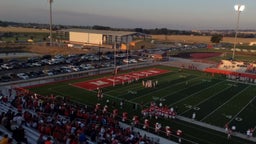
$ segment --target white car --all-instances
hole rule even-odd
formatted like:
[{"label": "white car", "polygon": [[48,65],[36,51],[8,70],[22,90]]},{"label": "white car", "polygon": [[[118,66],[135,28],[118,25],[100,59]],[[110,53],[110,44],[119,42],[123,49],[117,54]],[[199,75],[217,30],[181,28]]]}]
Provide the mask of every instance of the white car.
[{"label": "white car", "polygon": [[130,59],[129,62],[132,63],[137,63],[138,61],[134,59]]},{"label": "white car", "polygon": [[19,77],[19,78],[24,80],[29,79],[29,76],[27,74],[23,73],[19,73],[18,72],[17,77]]},{"label": "white car", "polygon": [[139,58],[138,60],[142,62],[146,62],[148,60],[145,58]]},{"label": "white car", "polygon": [[123,59],[123,62],[125,63],[129,63],[131,62],[127,59]]},{"label": "white car", "polygon": [[2,63],[1,68],[9,70],[9,69],[13,69],[15,67],[13,65],[9,64],[3,64]]},{"label": "white car", "polygon": [[81,64],[79,67],[84,70],[94,69],[95,67],[90,64]]},{"label": "white car", "polygon": [[35,63],[32,63],[32,66],[38,67],[42,66],[41,63],[37,62],[33,62]]}]

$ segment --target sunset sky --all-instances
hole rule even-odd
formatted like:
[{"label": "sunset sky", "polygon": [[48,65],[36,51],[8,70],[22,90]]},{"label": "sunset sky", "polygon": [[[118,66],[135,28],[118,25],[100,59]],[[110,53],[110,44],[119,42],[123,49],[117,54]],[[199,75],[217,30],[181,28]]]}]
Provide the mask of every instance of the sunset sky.
[{"label": "sunset sky", "polygon": [[[240,18],[240,29],[256,29],[256,0],[197,0],[54,0],[53,5],[53,24],[74,25],[90,26],[95,25],[109,26],[115,28],[162,28],[186,30],[197,29],[234,29],[236,24],[237,14],[234,8],[234,4],[244,4],[246,8],[244,12],[241,13]],[[44,23],[49,23],[49,5],[48,0],[1,0],[0,5],[0,20],[5,21]]]}]

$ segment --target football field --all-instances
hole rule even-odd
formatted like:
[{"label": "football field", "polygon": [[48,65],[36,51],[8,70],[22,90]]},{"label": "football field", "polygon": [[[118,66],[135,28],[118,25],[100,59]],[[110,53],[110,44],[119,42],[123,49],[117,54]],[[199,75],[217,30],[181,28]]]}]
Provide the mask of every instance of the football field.
[{"label": "football field", "polygon": [[[114,77],[110,74],[94,77],[89,77],[58,83],[54,83],[36,87],[30,88],[31,91],[44,95],[48,95],[52,94],[60,96],[66,96],[70,97],[75,101],[93,106],[97,103],[107,104],[106,99],[111,105],[110,109],[119,108],[119,104],[122,100],[124,103],[124,109],[120,109],[120,116],[122,111],[125,111],[129,113],[129,119],[131,120],[134,115],[139,115],[141,123],[143,123],[143,119],[141,113],[142,110],[149,107],[152,102],[153,102],[157,105],[161,104],[175,110],[179,116],[185,117],[191,119],[194,112],[196,114],[195,121],[199,121],[205,123],[222,128],[227,124],[231,127],[235,125],[236,129],[234,131],[245,134],[248,129],[254,129],[256,125],[256,97],[256,85],[250,84],[240,83],[236,81],[228,81],[225,76],[217,75],[213,76],[208,73],[162,66],[157,67],[142,69],[132,72],[124,71],[117,76],[128,78],[126,80],[115,84],[111,83],[101,88],[104,96],[101,100],[97,96],[97,87],[101,84],[106,84],[103,80],[105,80]],[[184,131],[184,138],[192,141],[196,143],[226,143],[227,139],[225,133],[219,133],[209,130],[209,131],[202,127],[198,128],[192,124],[184,123],[180,120],[166,119],[163,118],[158,120],[152,120],[151,128],[155,126],[153,122],[160,121],[163,126],[167,125],[174,129],[172,130],[181,129]],[[94,80],[101,81],[97,83],[93,82],[96,86],[88,90],[88,89],[81,87],[81,83],[92,82]],[[232,138],[231,143],[252,143],[249,141],[236,138]],[[156,72],[152,75],[144,73],[154,70],[162,71],[156,74]],[[127,76],[136,73],[145,74],[140,77]],[[146,82],[153,82],[154,84],[150,86],[145,86]],[[252,136],[256,136],[254,132]]]}]

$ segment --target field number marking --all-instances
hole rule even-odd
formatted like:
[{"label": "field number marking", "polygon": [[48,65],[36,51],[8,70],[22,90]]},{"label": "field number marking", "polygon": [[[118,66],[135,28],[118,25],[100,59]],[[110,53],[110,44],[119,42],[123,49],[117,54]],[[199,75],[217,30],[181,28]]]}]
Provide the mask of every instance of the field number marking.
[{"label": "field number marking", "polygon": [[[234,120],[239,122],[243,120],[241,117],[235,117]],[[228,119],[232,119],[233,116],[231,115],[226,115],[224,116]]]},{"label": "field number marking", "polygon": [[185,107],[189,109],[192,109],[198,111],[201,109],[198,107],[193,107],[192,105],[184,104]]}]

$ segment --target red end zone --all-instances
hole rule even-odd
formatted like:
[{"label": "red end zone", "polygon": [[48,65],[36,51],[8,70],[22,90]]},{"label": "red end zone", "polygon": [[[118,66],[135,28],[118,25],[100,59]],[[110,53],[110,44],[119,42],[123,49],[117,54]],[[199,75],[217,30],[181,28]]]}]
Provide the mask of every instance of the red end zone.
[{"label": "red end zone", "polygon": [[169,72],[168,70],[157,69],[155,68],[153,69],[146,70],[140,71],[132,72],[120,75],[113,76],[109,77],[99,78],[101,79],[96,79],[88,81],[76,83],[72,84],[73,86],[89,90],[95,90],[98,88],[102,88],[111,86],[134,81],[139,80],[139,79],[162,74]]}]

